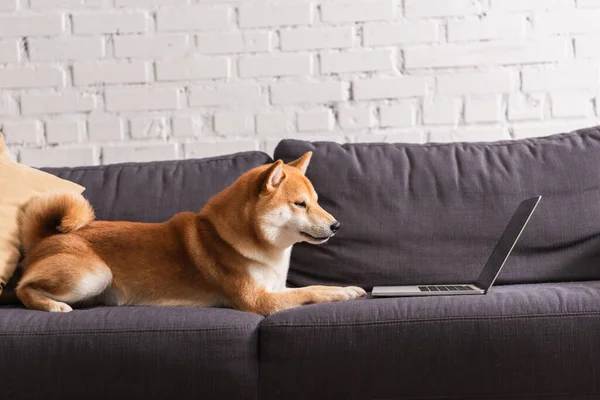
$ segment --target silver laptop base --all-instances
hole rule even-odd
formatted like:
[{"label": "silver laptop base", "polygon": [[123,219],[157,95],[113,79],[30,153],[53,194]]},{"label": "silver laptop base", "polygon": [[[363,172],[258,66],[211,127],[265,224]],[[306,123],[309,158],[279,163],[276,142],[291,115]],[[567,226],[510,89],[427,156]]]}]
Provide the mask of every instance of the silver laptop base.
[{"label": "silver laptop base", "polygon": [[[456,284],[452,285],[429,285],[407,286],[377,286],[372,289],[372,297],[390,297],[421,296],[438,296],[461,295],[478,295],[485,294],[484,290],[471,284]],[[464,290],[465,286],[469,288],[468,290]],[[462,289],[452,289],[460,287]],[[424,290],[424,288],[428,288],[428,290]],[[434,288],[438,290],[433,290]]]}]

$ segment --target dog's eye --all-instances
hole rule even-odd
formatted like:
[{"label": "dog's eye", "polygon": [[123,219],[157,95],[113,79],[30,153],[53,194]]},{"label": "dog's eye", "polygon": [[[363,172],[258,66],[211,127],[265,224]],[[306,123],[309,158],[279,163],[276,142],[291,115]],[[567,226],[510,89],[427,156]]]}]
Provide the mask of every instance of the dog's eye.
[{"label": "dog's eye", "polygon": [[303,200],[302,202],[295,202],[294,205],[300,208],[306,208],[306,204]]}]

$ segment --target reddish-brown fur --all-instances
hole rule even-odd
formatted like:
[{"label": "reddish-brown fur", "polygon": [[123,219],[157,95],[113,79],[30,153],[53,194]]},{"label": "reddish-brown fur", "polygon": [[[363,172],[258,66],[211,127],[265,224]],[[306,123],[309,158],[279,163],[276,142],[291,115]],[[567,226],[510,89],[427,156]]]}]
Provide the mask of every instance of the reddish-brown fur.
[{"label": "reddish-brown fur", "polygon": [[266,315],[303,304],[351,299],[365,294],[363,289],[317,286],[295,289],[269,290],[252,276],[250,270],[258,265],[276,265],[282,257],[282,248],[270,241],[259,222],[264,215],[295,200],[299,195],[309,200],[305,211],[290,206],[291,213],[304,212],[313,219],[336,221],[318,205],[316,194],[304,175],[311,153],[286,166],[281,161],[249,171],[228,188],[213,197],[199,213],[183,212],[163,223],[142,223],[93,221],[93,211],[83,196],[61,193],[34,199],[25,209],[21,218],[22,240],[26,256],[22,264],[23,276],[17,288],[17,296],[29,308],[50,311],[71,311],[69,305],[89,300],[114,305],[128,304],[218,306],[222,305]]}]

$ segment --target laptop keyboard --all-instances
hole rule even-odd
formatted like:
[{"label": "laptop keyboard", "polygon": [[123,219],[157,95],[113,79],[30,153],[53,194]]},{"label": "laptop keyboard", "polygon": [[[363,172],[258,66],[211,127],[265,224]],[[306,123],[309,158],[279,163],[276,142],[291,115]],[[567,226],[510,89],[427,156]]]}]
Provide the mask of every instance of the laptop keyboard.
[{"label": "laptop keyboard", "polygon": [[437,285],[433,286],[418,286],[419,288],[422,292],[455,291],[471,291],[475,290],[472,287],[468,286],[452,286]]}]

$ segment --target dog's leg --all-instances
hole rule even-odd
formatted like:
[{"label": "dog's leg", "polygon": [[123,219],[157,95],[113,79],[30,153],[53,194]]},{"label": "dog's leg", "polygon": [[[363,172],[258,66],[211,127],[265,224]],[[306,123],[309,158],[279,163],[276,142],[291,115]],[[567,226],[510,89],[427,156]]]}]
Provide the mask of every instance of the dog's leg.
[{"label": "dog's leg", "polygon": [[70,305],[100,295],[112,281],[112,274],[109,268],[102,262],[95,258],[89,259],[66,254],[59,254],[38,261],[27,267],[16,291],[18,298],[27,308],[53,312],[68,312],[73,310]]},{"label": "dog's leg", "polygon": [[294,289],[289,288],[278,292],[270,292],[262,288],[254,285],[246,284],[242,294],[238,293],[230,298],[232,299],[231,304],[238,310],[253,312],[264,315],[269,315],[275,312],[307,304],[342,301],[358,298],[367,294],[362,288],[355,287],[312,286]]}]

